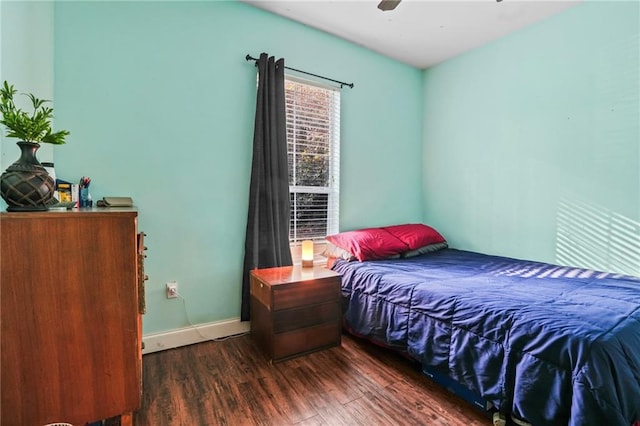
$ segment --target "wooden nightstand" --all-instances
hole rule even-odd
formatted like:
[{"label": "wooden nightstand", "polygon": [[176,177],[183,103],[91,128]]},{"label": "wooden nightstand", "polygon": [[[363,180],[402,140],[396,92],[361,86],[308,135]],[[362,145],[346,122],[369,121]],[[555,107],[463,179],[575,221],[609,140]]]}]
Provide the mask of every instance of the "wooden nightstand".
[{"label": "wooden nightstand", "polygon": [[251,336],[266,353],[270,361],[275,362],[341,344],[341,292],[340,275],[324,267],[301,268],[300,265],[274,268],[251,270]]}]

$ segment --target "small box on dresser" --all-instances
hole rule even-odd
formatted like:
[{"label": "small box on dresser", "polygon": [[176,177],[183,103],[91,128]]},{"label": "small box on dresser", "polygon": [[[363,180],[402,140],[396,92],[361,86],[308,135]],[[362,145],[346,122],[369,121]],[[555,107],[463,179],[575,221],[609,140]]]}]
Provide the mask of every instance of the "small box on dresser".
[{"label": "small box on dresser", "polygon": [[340,275],[322,266],[303,268],[297,265],[284,267],[251,270],[251,336],[263,350],[270,361],[275,362],[341,344],[341,294]]}]

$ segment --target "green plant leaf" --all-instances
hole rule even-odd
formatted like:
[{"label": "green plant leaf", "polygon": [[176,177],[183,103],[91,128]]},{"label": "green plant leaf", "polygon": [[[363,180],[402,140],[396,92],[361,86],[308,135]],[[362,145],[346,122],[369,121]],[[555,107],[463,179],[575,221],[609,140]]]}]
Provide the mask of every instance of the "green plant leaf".
[{"label": "green plant leaf", "polygon": [[53,108],[44,106],[50,100],[40,99],[31,93],[25,94],[31,101],[33,110],[31,115],[15,106],[13,97],[17,92],[13,85],[9,85],[5,80],[3,84],[0,88],[0,114],[3,116],[0,122],[7,130],[7,137],[17,138],[24,141],[39,143],[64,144],[66,136],[70,135],[69,131],[63,130],[56,132],[52,132],[51,127],[51,121],[53,118]]},{"label": "green plant leaf", "polygon": [[42,138],[42,142],[47,143],[59,145],[61,144],[65,144],[65,137],[70,134],[70,132],[63,130],[64,131],[60,131],[53,133],[48,133]]}]

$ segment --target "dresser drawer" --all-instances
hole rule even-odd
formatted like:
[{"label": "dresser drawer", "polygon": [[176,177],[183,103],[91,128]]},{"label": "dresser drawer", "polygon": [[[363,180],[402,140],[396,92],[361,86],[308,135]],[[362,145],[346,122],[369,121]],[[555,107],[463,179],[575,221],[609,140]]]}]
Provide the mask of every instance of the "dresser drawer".
[{"label": "dresser drawer", "polygon": [[281,310],[326,302],[335,302],[339,301],[340,295],[340,279],[334,277],[325,279],[297,283],[296,285],[283,288],[277,288],[273,290],[273,311]]},{"label": "dresser drawer", "polygon": [[331,323],[335,324],[340,318],[340,304],[334,301],[326,303],[278,311],[273,313],[273,333],[280,333],[313,326],[326,323]]}]

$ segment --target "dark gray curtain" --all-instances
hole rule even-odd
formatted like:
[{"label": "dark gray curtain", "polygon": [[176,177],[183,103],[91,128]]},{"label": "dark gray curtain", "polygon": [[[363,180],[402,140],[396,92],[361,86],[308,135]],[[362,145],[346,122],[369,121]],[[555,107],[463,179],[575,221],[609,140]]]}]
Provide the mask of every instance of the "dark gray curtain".
[{"label": "dark gray curtain", "polygon": [[289,243],[290,199],[289,191],[286,130],[284,80],[284,58],[277,61],[263,52],[257,62],[259,76],[257,95],[253,147],[253,156],[250,189],[248,218],[247,222],[242,293],[241,320],[246,321],[250,319],[250,289],[249,274],[252,269],[292,265]]}]

